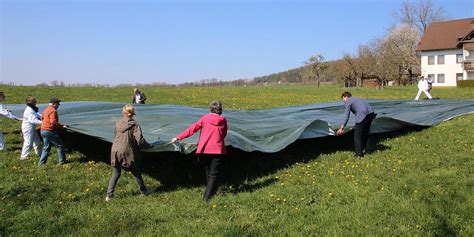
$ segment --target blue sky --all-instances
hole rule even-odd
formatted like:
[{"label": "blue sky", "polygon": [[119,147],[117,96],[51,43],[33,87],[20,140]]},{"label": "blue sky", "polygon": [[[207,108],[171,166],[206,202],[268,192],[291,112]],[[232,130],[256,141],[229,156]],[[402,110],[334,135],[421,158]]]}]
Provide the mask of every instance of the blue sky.
[{"label": "blue sky", "polygon": [[[375,37],[383,35],[394,22],[392,15],[400,6],[402,0],[352,0],[278,1],[262,0],[208,1],[96,0],[56,0],[52,1],[32,0],[0,0],[0,82],[13,82],[17,84],[29,85],[56,80],[71,83],[92,83],[105,84],[166,82],[171,83],[189,82],[212,78],[231,80],[254,77],[287,70],[300,66],[312,54],[321,53],[329,60],[340,58],[343,53],[353,53],[359,44],[366,43]],[[474,0],[432,0],[435,4],[444,8],[448,17],[453,19],[473,17]]]}]

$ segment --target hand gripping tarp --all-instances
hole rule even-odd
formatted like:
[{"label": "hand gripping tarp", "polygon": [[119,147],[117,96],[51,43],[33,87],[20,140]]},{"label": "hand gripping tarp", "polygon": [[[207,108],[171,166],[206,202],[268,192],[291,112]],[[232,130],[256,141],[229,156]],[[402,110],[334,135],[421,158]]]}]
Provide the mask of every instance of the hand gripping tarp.
[{"label": "hand gripping tarp", "polygon": [[[277,152],[283,149],[298,139],[314,138],[334,135],[343,120],[344,106],[342,102],[331,102],[294,107],[289,107],[260,110],[224,110],[223,115],[227,118],[229,130],[225,141],[227,146],[231,146],[246,151]],[[474,100],[438,100],[416,101],[388,100],[367,100],[377,114],[377,116],[372,125],[371,133],[383,133],[402,129],[408,126],[431,126],[460,115],[474,112]],[[172,105],[134,105],[138,114],[134,117],[141,125],[145,139],[154,145],[147,152],[175,151],[175,147],[168,141],[208,112],[207,109]],[[69,131],[83,134],[112,142],[114,135],[114,127],[117,120],[121,118],[122,103],[94,102],[62,102],[58,112],[61,123],[70,125]],[[182,153],[188,153],[194,151],[199,137],[198,133],[180,143]],[[21,116],[26,105],[4,105],[16,115]],[[354,123],[352,113],[346,129],[353,129]],[[47,106],[40,105],[40,113]]]}]

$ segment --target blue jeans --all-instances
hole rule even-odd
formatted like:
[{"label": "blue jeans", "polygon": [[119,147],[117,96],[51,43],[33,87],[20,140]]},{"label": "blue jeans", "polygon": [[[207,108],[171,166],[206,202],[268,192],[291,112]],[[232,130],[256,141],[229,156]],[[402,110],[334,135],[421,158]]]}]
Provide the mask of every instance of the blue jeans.
[{"label": "blue jeans", "polygon": [[43,149],[40,160],[39,161],[39,165],[45,165],[51,150],[51,144],[55,146],[56,146],[58,154],[58,161],[61,165],[62,164],[66,162],[65,155],[64,144],[60,137],[58,133],[53,131],[41,130],[41,135],[43,139],[44,145],[43,144]]}]

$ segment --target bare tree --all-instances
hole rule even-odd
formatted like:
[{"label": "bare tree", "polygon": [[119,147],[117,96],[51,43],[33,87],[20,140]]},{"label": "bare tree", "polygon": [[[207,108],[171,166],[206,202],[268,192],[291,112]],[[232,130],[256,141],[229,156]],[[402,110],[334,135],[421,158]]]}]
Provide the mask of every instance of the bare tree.
[{"label": "bare tree", "polygon": [[327,65],[324,61],[324,57],[320,54],[317,54],[312,56],[306,61],[304,63],[306,67],[305,73],[310,79],[316,77],[318,89],[320,85],[320,78],[322,73],[327,70],[328,66]]},{"label": "bare tree", "polygon": [[358,67],[357,64],[358,59],[354,56],[348,53],[344,54],[343,59],[336,60],[331,62],[328,69],[330,74],[334,75],[338,80],[343,82],[344,86],[345,87],[349,87],[356,86],[357,84],[357,79],[359,75]]},{"label": "bare tree", "polygon": [[424,0],[419,3],[417,10],[417,27],[418,27],[420,31],[425,32],[427,28],[431,23],[444,20],[446,18],[444,13],[444,9],[441,7],[435,7],[431,0]]},{"label": "bare tree", "polygon": [[431,23],[439,21],[446,19],[444,9],[440,7],[435,6],[431,0],[421,0],[417,2],[411,2],[404,0],[399,10],[393,14],[398,23],[406,25],[418,29],[421,34],[425,32],[427,28]]}]

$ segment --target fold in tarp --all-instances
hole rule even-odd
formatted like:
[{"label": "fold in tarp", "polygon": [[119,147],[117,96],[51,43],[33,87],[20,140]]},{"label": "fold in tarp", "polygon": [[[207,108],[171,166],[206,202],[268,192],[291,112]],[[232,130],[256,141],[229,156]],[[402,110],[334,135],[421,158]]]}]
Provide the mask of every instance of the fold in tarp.
[{"label": "fold in tarp", "polygon": [[[344,106],[342,101],[307,105],[295,107],[289,107],[260,110],[224,110],[222,115],[227,118],[229,130],[225,141],[227,145],[246,151],[277,152],[283,149],[298,139],[304,139],[328,136],[333,136],[343,120]],[[474,112],[474,100],[437,100],[415,101],[389,100],[367,100],[377,114],[371,129],[371,133],[381,133],[399,130],[409,126],[432,126],[457,116]],[[169,141],[192,123],[196,121],[203,115],[208,113],[207,109],[172,105],[135,105],[137,114],[134,118],[140,123],[146,140],[154,144],[147,152],[175,151],[175,148]],[[121,118],[123,103],[93,102],[62,102],[58,112],[61,123],[70,125],[69,131],[83,134],[112,142],[114,135],[114,127],[117,120]],[[199,135],[199,133],[183,141],[181,145],[181,152],[190,153],[195,150]],[[22,115],[25,105],[4,105],[16,115]],[[353,114],[346,127],[347,131],[354,127]],[[40,113],[47,105],[40,105]]]}]

